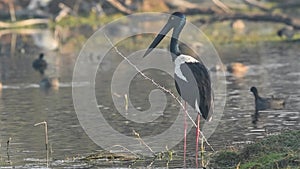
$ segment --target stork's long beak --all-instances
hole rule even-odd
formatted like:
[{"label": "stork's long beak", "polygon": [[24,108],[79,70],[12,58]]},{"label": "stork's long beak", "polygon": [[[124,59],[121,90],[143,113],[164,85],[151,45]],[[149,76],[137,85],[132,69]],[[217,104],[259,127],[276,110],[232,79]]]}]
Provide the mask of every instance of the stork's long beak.
[{"label": "stork's long beak", "polygon": [[163,28],[160,32],[156,37],[148,48],[143,57],[147,56],[161,41],[166,35],[173,27],[173,25],[172,24],[168,22]]}]

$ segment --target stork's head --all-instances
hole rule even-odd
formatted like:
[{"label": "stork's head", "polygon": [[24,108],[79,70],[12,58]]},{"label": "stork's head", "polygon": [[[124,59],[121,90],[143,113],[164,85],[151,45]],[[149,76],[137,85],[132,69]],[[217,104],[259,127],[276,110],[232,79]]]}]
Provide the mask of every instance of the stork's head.
[{"label": "stork's head", "polygon": [[169,18],[167,23],[156,37],[148,48],[144,55],[144,57],[148,55],[161,41],[170,30],[173,29],[173,33],[172,38],[178,38],[180,32],[184,26],[186,22],[186,18],[185,15],[179,12],[174,12]]}]

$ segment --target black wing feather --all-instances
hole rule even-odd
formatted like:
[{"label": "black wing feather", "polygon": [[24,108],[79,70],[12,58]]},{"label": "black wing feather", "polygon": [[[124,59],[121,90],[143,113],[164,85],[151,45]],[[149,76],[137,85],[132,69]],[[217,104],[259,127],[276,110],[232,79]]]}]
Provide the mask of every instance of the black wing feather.
[{"label": "black wing feather", "polygon": [[[175,82],[176,88],[178,92],[183,98],[186,101],[193,107],[195,108],[195,99],[197,99],[199,108],[204,119],[209,119],[209,118],[212,113],[211,111],[213,106],[213,100],[211,82],[208,70],[207,69],[204,65],[198,62],[193,62],[195,63],[190,63],[182,64],[180,68],[183,75],[186,79],[188,82],[183,81],[179,77],[174,80],[176,80]],[[199,93],[198,94],[194,93],[196,91],[192,91],[190,90],[195,90],[195,85],[190,83],[193,83],[193,81],[197,83],[197,89]],[[181,91],[181,90],[185,90],[186,91]]]}]

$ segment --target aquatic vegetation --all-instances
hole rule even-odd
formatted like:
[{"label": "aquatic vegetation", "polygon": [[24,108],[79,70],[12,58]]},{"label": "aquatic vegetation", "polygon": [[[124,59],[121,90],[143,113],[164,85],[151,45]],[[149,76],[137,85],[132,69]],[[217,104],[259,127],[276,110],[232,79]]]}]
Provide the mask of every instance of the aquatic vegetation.
[{"label": "aquatic vegetation", "polygon": [[214,155],[212,159],[214,166],[224,168],[228,167],[229,168],[234,168],[239,165],[239,169],[258,168],[262,167],[265,168],[297,168],[300,164],[300,144],[299,140],[300,136],[300,131],[288,131],[277,135],[273,135],[259,141],[255,143],[246,146],[242,149],[238,151],[221,151]]}]

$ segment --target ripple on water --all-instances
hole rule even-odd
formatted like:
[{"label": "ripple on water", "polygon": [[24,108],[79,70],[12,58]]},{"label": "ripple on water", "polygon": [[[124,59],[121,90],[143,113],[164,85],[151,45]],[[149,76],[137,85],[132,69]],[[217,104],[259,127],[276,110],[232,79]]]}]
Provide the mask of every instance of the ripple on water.
[{"label": "ripple on water", "polygon": [[290,72],[285,75],[289,76],[300,76],[300,72]]},{"label": "ripple on water", "polygon": [[251,129],[250,132],[266,132],[266,129],[262,128],[260,129]]},{"label": "ripple on water", "polygon": [[283,121],[283,123],[282,124],[286,126],[293,126],[297,124],[298,123],[300,122],[297,121]]},{"label": "ripple on water", "polygon": [[285,66],[289,66],[289,63],[272,63],[264,65],[265,68],[270,69],[278,69]]},{"label": "ripple on water", "polygon": [[45,162],[46,164],[47,160],[46,159],[32,158],[24,158],[24,161],[31,162]]},{"label": "ripple on water", "polygon": [[289,118],[294,118],[298,119],[300,117],[300,113],[298,112],[280,112],[279,116],[277,117],[282,118],[286,118],[291,119]]}]

